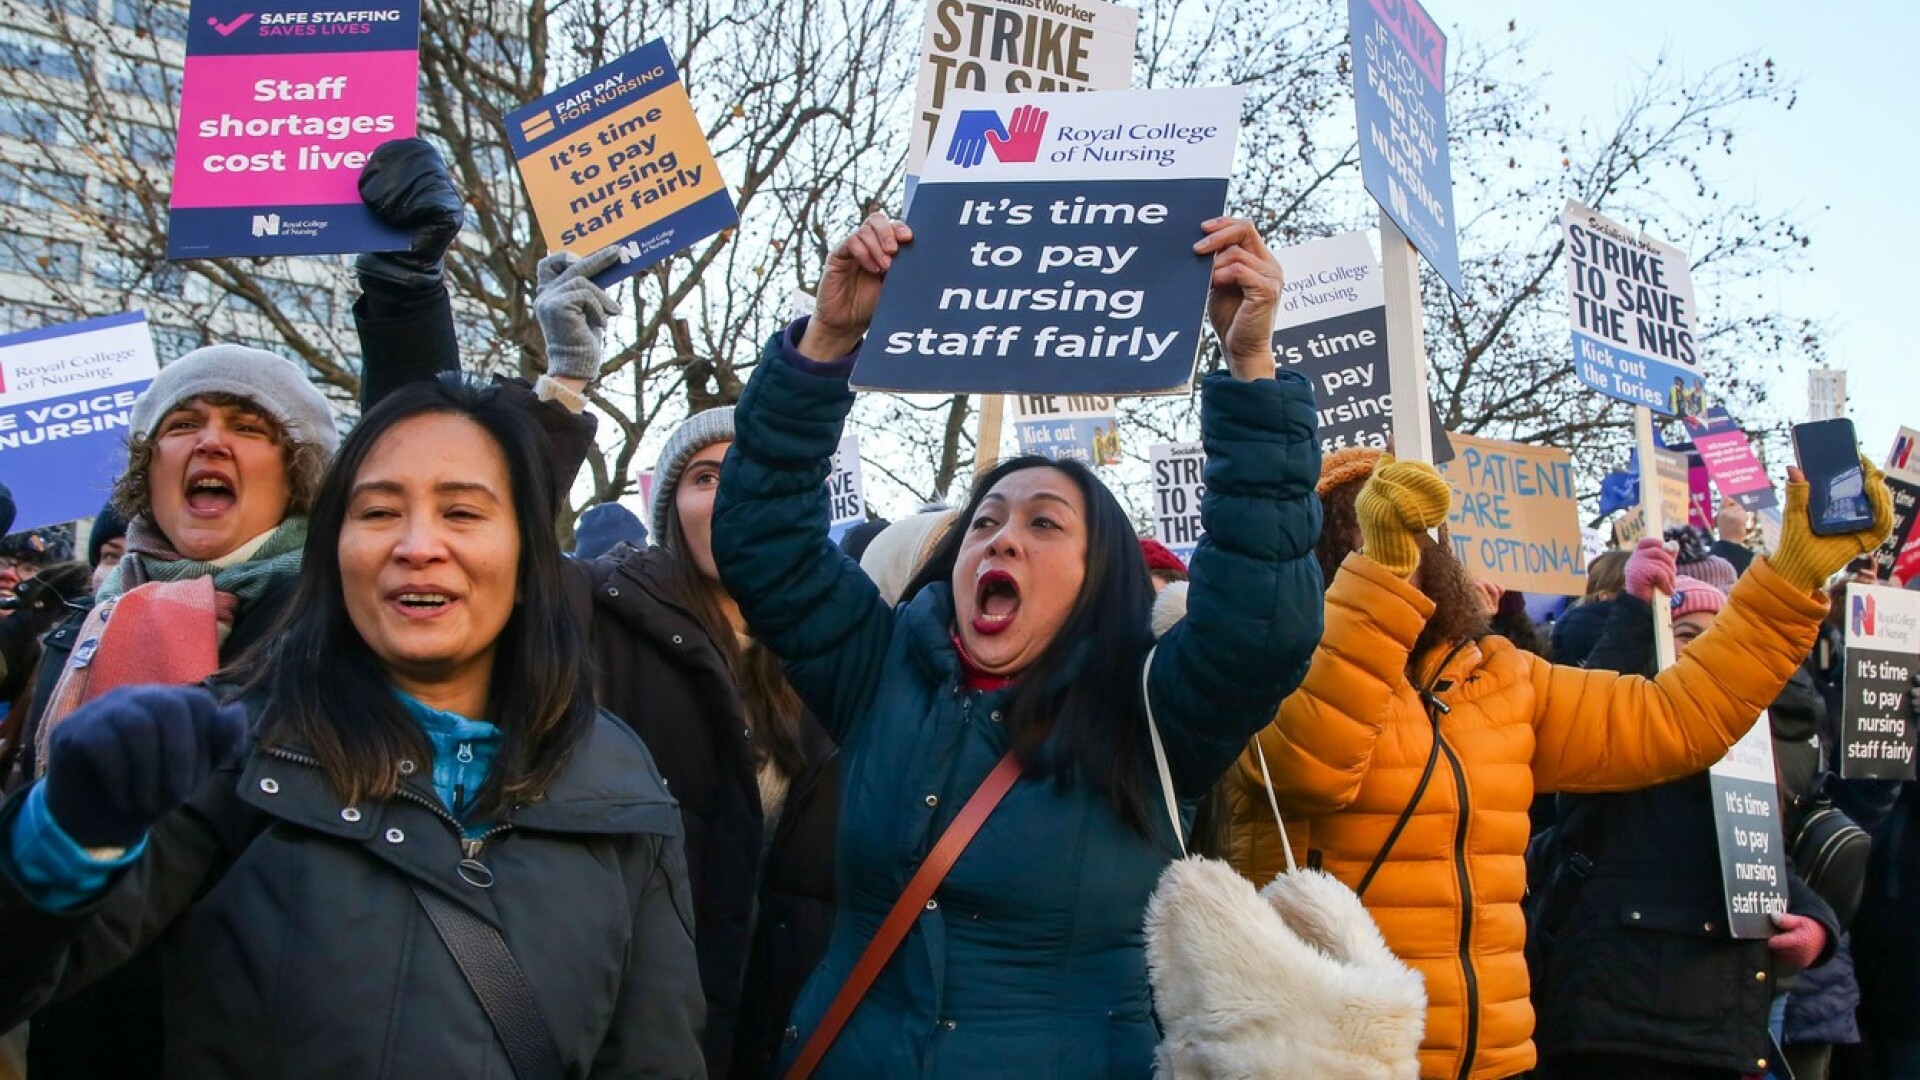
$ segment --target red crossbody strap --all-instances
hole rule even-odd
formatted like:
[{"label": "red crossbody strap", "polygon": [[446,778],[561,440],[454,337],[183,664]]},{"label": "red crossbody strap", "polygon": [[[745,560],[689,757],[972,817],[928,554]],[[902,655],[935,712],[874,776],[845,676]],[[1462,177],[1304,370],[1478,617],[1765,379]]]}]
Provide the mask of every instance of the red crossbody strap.
[{"label": "red crossbody strap", "polygon": [[946,829],[886,917],[786,1076],[786,1080],[807,1080],[816,1069],[864,996],[904,939],[950,869],[1021,774],[1022,766],[1011,750],[998,763]]}]

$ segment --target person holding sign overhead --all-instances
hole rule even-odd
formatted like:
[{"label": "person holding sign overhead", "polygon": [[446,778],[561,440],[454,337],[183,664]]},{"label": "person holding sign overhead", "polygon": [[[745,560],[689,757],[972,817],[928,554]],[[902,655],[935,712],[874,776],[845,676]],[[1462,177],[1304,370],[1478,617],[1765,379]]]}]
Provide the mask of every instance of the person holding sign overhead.
[{"label": "person holding sign overhead", "polygon": [[[1496,1080],[1524,1073],[1536,1064],[1522,913],[1529,807],[1536,793],[1631,790],[1700,771],[1721,758],[1774,699],[1810,648],[1827,605],[1821,587],[1830,573],[1879,544],[1891,528],[1891,499],[1877,470],[1865,463],[1874,524],[1858,532],[1827,536],[1812,532],[1805,480],[1793,469],[1779,549],[1753,562],[1708,630],[1668,669],[1652,679],[1553,665],[1486,634],[1484,609],[1449,545],[1426,532],[1445,522],[1452,492],[1435,468],[1385,455],[1367,463],[1348,451],[1330,458],[1323,557],[1340,559],[1326,594],[1326,631],[1305,680],[1259,737],[1280,809],[1302,824],[1308,857],[1360,893],[1394,953],[1424,974],[1429,1003],[1421,1076]],[[1240,759],[1229,852],[1237,869],[1258,884],[1270,882],[1280,866],[1279,842],[1266,806],[1260,761],[1250,748]]]},{"label": "person holding sign overhead", "polygon": [[735,411],[736,439],[723,467],[712,536],[716,566],[754,633],[782,658],[792,682],[842,747],[845,775],[838,866],[842,890],[827,954],[795,1006],[784,1063],[789,1077],[1149,1077],[1157,1041],[1142,941],[1142,914],[1160,873],[1180,852],[1166,820],[1148,730],[1157,723],[1182,798],[1202,796],[1300,676],[1320,629],[1319,576],[1311,551],[1320,516],[1312,485],[1319,459],[1310,389],[1297,375],[1275,373],[1270,331],[1282,284],[1279,267],[1249,221],[1209,219],[1191,250],[1211,263],[1210,318],[1229,364],[1202,384],[1202,433],[1209,453],[1204,518],[1186,619],[1155,643],[1148,623],[1153,595],[1134,532],[1117,500],[1085,465],[1021,456],[989,470],[896,609],[829,540],[825,473],[853,399],[846,378],[895,255],[913,239],[907,226],[875,214],[830,254],[814,315],[774,337]]}]

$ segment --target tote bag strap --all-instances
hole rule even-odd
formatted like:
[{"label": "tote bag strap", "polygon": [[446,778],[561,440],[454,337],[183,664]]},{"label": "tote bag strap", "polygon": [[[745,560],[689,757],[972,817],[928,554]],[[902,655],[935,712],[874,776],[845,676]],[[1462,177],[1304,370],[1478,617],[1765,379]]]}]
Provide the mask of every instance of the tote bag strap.
[{"label": "tote bag strap", "polygon": [[989,816],[1020,776],[1023,769],[1016,752],[1009,750],[989,774],[940,837],[876,932],[786,1076],[786,1080],[805,1080],[815,1071],[869,989],[932,899],[936,889]]}]

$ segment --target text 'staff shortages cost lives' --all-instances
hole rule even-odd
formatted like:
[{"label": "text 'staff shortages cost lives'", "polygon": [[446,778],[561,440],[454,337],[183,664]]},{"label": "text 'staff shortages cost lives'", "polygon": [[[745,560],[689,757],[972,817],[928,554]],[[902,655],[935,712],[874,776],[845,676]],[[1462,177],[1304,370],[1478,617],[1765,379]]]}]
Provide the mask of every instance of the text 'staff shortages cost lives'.
[{"label": "text 'staff shortages cost lives'", "polygon": [[507,134],[548,247],[585,255],[618,243],[621,260],[594,280],[602,286],[630,277],[705,238],[737,224],[738,215],[666,45],[658,39],[506,116]]},{"label": "text 'staff shortages cost lives'", "polygon": [[361,0],[296,0],[289,4],[262,5],[238,0],[194,0],[189,18],[167,256],[176,259],[404,250],[407,235],[378,221],[360,200],[357,182],[368,157],[383,141],[414,136],[418,72],[419,3],[406,0],[370,7]]},{"label": "text 'staff shortages cost lives'", "polygon": [[953,95],[908,218],[916,237],[893,262],[853,377],[857,387],[895,391],[1132,394],[1180,390],[1191,382],[1208,289],[1211,261],[1193,252],[1203,222],[1223,213],[1243,92],[1238,88],[1041,95]]},{"label": "text 'staff shortages cost lives'", "polygon": [[11,490],[18,510],[13,528],[21,531],[96,515],[125,464],[124,446],[133,403],[159,370],[145,316],[136,312],[0,337],[0,477]]}]

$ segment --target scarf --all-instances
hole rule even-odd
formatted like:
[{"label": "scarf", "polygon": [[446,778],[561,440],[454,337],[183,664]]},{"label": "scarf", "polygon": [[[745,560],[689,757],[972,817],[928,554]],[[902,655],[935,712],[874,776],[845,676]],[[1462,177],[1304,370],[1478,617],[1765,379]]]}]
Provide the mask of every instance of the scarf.
[{"label": "scarf", "polygon": [[74,710],[119,686],[142,684],[190,685],[211,676],[220,667],[220,652],[235,622],[277,579],[298,574],[307,532],[306,519],[294,517],[220,560],[204,561],[183,558],[143,515],[128,526],[126,556],[99,591],[50,698],[36,736],[36,772],[44,774],[50,735]]}]

